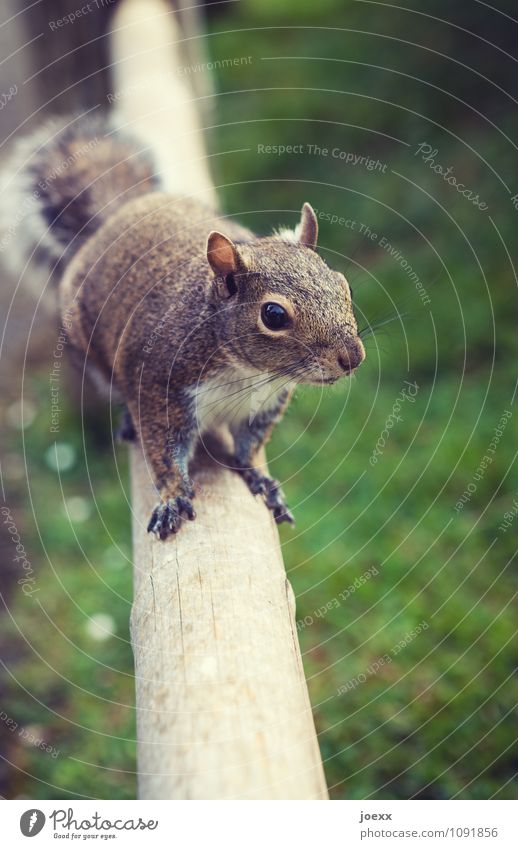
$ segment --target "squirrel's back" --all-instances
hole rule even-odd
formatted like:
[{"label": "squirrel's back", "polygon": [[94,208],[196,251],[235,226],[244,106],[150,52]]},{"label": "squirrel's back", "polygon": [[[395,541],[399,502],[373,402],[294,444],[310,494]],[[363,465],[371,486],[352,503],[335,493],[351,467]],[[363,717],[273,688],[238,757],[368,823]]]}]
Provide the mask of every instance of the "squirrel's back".
[{"label": "squirrel's back", "polygon": [[[199,334],[185,342],[195,323],[203,325],[208,316],[212,275],[207,259],[207,238],[212,229],[222,229],[237,242],[247,242],[254,238],[252,233],[235,222],[220,217],[216,211],[194,199],[161,192],[152,192],[125,204],[89,239],[68,264],[60,282],[59,290],[62,315],[66,316],[69,340],[77,349],[89,351],[89,359],[106,378],[113,379],[130,347],[135,348],[136,360],[141,365],[142,353],[157,334],[157,329],[167,320],[168,345],[173,348],[183,347],[184,358],[193,344],[204,360],[204,341]],[[164,312],[166,305],[174,316],[174,322]]]}]

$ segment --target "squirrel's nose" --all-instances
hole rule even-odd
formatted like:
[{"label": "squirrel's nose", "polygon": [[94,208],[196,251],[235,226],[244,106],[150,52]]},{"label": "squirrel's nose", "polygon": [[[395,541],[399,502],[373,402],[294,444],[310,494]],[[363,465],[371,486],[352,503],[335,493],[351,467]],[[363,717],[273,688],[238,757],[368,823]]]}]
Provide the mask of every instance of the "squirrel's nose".
[{"label": "squirrel's nose", "polygon": [[338,363],[341,369],[346,372],[350,372],[359,367],[365,358],[365,350],[361,340],[358,339],[347,343],[347,347],[340,351],[337,357]]}]

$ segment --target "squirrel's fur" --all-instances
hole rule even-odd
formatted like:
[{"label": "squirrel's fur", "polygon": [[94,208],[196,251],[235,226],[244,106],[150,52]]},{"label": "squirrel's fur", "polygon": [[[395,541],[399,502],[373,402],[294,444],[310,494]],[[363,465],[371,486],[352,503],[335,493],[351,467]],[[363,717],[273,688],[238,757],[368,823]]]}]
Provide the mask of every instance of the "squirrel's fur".
[{"label": "squirrel's fur", "polygon": [[12,269],[19,272],[29,260],[56,266],[58,271],[63,268],[70,257],[120,205],[160,187],[152,155],[138,144],[136,139],[117,128],[109,115],[91,117],[74,116],[68,119],[57,119],[47,122],[34,134],[20,141],[3,171],[4,176],[0,214],[3,233],[8,232],[13,210],[25,207],[23,217],[11,239],[4,256]]},{"label": "squirrel's fur", "polygon": [[[331,270],[314,250],[318,227],[314,211],[305,203],[298,230],[260,238],[195,199],[163,191],[151,159],[131,133],[114,130],[109,118],[74,122],[37,148],[21,172],[26,192],[31,185],[36,204],[30,244],[23,247],[25,259],[41,244],[52,260],[60,263],[59,295],[64,326],[78,365],[91,371],[126,405],[124,436],[140,438],[160,497],[148,527],[162,539],[179,529],[183,517],[194,518],[191,501],[194,493],[187,466],[197,440],[206,432],[225,427],[234,439],[233,467],[242,475],[253,493],[261,493],[277,521],[292,520],[277,482],[263,476],[255,466],[255,457],[282,413],[297,382],[326,383],[354,370],[365,357],[357,329],[348,285],[343,275]],[[286,325],[278,328],[269,327],[264,305],[272,303]],[[59,173],[63,160],[70,164]]]}]

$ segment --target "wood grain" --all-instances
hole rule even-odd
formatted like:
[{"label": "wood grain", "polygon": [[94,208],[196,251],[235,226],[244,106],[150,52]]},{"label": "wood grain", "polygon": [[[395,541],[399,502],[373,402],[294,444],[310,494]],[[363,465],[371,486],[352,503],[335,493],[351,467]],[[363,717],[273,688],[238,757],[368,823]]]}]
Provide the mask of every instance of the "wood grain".
[{"label": "wood grain", "polygon": [[294,595],[285,573],[276,525],[260,499],[253,497],[239,477],[206,457],[195,471],[197,520],[186,524],[178,535],[161,544],[146,532],[146,525],[155,497],[143,456],[138,448],[131,448],[134,541],[134,600],[131,618],[131,634],[135,660],[138,745],[139,797],[143,799],[326,799],[327,793],[296,632]]}]

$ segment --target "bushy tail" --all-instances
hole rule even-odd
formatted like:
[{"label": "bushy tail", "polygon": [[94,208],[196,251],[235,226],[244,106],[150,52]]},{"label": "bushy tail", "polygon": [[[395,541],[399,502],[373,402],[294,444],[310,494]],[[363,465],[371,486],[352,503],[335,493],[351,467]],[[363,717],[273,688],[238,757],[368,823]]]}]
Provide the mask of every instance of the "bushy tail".
[{"label": "bushy tail", "polygon": [[91,233],[125,201],[158,188],[159,184],[153,160],[134,139],[115,131],[108,117],[78,117],[48,123],[35,134],[19,142],[13,155],[4,169],[0,198],[1,218],[0,250],[8,267],[19,275],[30,261],[46,265],[61,267]]},{"label": "bushy tail", "polygon": [[215,205],[215,194],[208,167],[196,100],[188,80],[188,68],[184,64],[182,56],[182,39],[177,17],[166,0],[124,0],[117,9],[112,24],[111,37],[115,91],[109,99],[115,104],[114,119],[122,130],[130,130],[154,151],[162,184],[172,193],[195,195],[208,204]]},{"label": "bushy tail", "polygon": [[154,190],[196,195],[205,202],[214,202],[214,194],[208,171],[192,93],[181,79],[180,38],[174,14],[166,0],[121,0],[113,19],[111,34],[113,92],[108,95],[109,110],[103,115],[84,115],[47,123],[35,134],[19,142],[2,175],[0,201],[0,254],[12,270],[20,275],[31,259],[61,268],[85,240],[124,202]]}]

